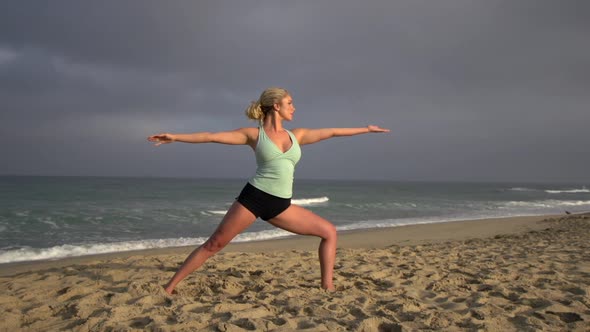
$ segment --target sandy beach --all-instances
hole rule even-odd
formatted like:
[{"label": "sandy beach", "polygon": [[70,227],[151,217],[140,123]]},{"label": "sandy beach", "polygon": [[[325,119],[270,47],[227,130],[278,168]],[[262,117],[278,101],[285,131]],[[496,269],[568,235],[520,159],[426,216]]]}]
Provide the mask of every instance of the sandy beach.
[{"label": "sandy beach", "polygon": [[589,331],[590,324],[590,214],[563,216],[523,217],[417,225],[344,233],[340,234],[335,273],[336,292],[330,293],[319,288],[319,265],[316,252],[318,239],[301,237],[269,241],[232,244],[181,283],[174,296],[167,296],[161,288],[193,248],[175,248],[83,257],[52,261],[0,265],[0,331],[295,331],[404,331],[427,330],[464,331]]}]

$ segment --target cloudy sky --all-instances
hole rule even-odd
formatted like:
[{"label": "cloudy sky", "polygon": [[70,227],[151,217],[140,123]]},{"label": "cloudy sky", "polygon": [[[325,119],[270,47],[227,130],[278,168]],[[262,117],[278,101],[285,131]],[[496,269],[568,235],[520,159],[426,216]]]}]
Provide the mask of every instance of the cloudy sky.
[{"label": "cloudy sky", "polygon": [[220,131],[255,125],[244,116],[244,108],[268,86],[283,86],[291,92],[297,109],[294,121],[286,127],[351,127],[375,124],[392,129],[391,133],[339,138],[304,147],[297,178],[480,181],[526,181],[590,183],[590,42],[590,1],[405,0],[401,1],[171,1],[121,0],[40,2],[16,0],[0,2],[0,174],[50,175],[214,177],[248,178],[256,168],[251,150],[244,146],[175,144],[153,147],[145,137],[160,132]]}]

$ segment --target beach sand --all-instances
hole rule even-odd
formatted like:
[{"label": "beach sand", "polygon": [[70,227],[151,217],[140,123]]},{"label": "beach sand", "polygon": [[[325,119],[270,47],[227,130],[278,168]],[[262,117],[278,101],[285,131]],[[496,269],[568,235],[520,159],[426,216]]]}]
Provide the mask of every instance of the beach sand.
[{"label": "beach sand", "polygon": [[193,248],[177,248],[153,250],[0,266],[0,331],[239,331],[402,331],[425,330],[466,331],[590,331],[590,214],[562,216],[525,217],[417,225],[340,234],[335,271],[336,292],[330,293],[319,288],[320,276],[317,255],[318,239],[302,237],[252,243],[232,244],[179,284],[176,295],[167,296],[161,288]]}]

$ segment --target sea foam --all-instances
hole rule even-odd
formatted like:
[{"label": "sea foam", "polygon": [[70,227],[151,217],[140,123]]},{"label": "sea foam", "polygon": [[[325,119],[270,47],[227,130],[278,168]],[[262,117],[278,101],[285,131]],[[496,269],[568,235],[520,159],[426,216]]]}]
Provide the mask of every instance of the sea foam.
[{"label": "sea foam", "polygon": [[514,188],[510,188],[509,190],[514,191],[537,191],[534,189],[523,187],[512,187]]},{"label": "sea foam", "polygon": [[[199,245],[206,241],[206,237],[199,237],[197,238],[179,238],[155,239],[132,241],[109,243],[99,243],[74,245],[68,244],[46,248],[35,248],[27,247],[15,249],[8,249],[0,250],[0,264],[25,261],[48,260],[53,260],[65,258],[99,254],[122,252],[138,250]],[[258,232],[247,232],[238,235],[232,242],[247,242],[273,239],[291,236],[295,234],[279,229],[272,229]]]},{"label": "sea foam", "polygon": [[551,194],[570,193],[590,193],[590,190],[584,187],[585,188],[580,189],[576,189],[560,190],[546,190],[544,191]]},{"label": "sea foam", "polygon": [[536,189],[524,187],[515,187],[508,189],[511,191],[527,192],[532,191],[543,191],[547,193],[553,194],[572,193],[590,193],[590,189],[588,189],[584,186],[580,189]]},{"label": "sea foam", "polygon": [[292,199],[292,203],[297,205],[306,206],[314,205],[324,203],[329,201],[329,198],[325,196],[317,198],[308,198]]},{"label": "sea foam", "polygon": [[81,256],[99,254],[158,248],[197,245],[204,243],[205,238],[177,238],[175,239],[156,239],[110,243],[102,243],[74,245],[68,244],[46,248],[34,248],[28,247],[10,250],[0,250],[0,263],[6,263],[23,261],[46,260],[51,260],[69,257]]},{"label": "sea foam", "polygon": [[[310,206],[324,203],[329,201],[329,198],[324,196],[325,197],[311,198],[292,199],[292,204],[294,204],[302,206]],[[229,211],[227,210],[207,210],[205,211],[201,211],[201,214],[206,215],[224,215]]]},{"label": "sea foam", "polygon": [[561,200],[542,200],[538,201],[512,201],[504,203],[504,206],[500,206],[500,208],[507,207],[513,207],[536,208],[555,208],[569,206],[583,206],[587,205],[590,206],[590,200],[586,201],[578,200],[571,200],[567,201]]}]

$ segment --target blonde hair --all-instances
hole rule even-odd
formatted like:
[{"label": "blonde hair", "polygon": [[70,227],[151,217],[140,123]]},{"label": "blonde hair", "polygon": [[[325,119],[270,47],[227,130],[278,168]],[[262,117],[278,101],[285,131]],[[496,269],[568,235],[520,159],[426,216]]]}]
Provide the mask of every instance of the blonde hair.
[{"label": "blonde hair", "polygon": [[280,104],[283,98],[289,95],[288,91],[282,88],[276,87],[271,87],[264,90],[257,101],[253,101],[246,110],[246,115],[249,119],[253,120],[257,120],[263,122],[265,117],[273,110],[274,104]]}]

